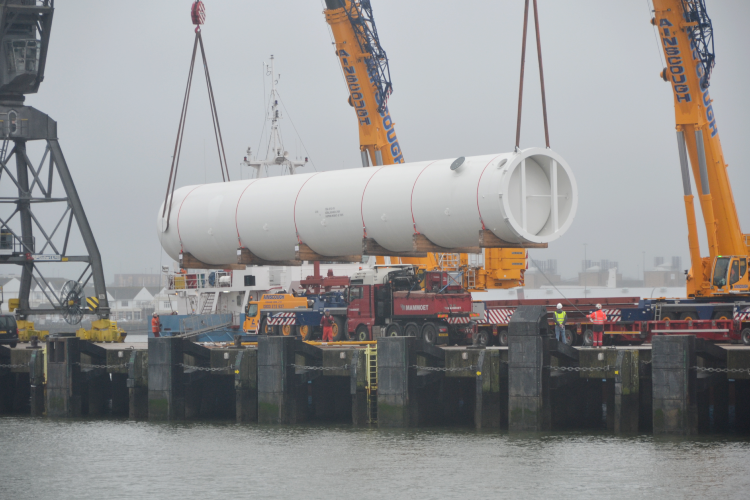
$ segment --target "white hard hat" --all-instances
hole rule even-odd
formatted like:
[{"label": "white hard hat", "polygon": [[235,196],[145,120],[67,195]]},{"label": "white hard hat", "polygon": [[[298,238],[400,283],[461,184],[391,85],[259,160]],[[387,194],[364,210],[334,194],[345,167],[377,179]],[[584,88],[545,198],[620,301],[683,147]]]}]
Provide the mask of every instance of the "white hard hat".
[{"label": "white hard hat", "polygon": [[602,309],[602,305],[601,304],[597,304],[596,307],[598,309]]},{"label": "white hard hat", "polygon": [[562,307],[563,307],[561,303],[558,303],[557,305],[557,309],[562,309]]}]

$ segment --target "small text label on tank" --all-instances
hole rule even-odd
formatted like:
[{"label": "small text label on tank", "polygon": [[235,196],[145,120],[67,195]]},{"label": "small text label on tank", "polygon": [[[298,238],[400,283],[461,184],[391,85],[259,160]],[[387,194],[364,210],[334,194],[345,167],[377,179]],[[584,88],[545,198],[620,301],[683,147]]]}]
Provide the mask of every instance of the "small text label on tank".
[{"label": "small text label on tank", "polygon": [[327,207],[325,210],[325,217],[328,218],[342,217],[343,215],[340,210],[339,210],[334,207]]}]

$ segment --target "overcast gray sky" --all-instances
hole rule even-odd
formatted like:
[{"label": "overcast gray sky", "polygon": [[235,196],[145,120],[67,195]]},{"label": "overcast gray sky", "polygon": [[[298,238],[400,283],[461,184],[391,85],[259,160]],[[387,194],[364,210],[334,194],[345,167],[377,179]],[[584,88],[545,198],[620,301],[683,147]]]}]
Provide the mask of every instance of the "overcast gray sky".
[{"label": "overcast gray sky", "polygon": [[[617,260],[624,274],[636,277],[645,252],[649,268],[655,256],[681,255],[687,265],[687,236],[675,136],[672,89],[657,76],[663,67],[646,0],[623,2],[539,0],[551,143],[573,168],[581,194],[577,217],[570,231],[546,250],[532,252],[536,259],[556,258],[564,275],[577,273],[587,242],[589,258]],[[103,255],[108,281],[115,273],[157,271],[162,257],[156,233],[156,212],[164,197],[194,35],[189,15],[191,0],[57,1],[45,81],[38,94],[26,100],[58,121],[60,141]],[[371,0],[381,40],[390,60],[394,92],[389,105],[407,162],[510,151],[514,145],[523,1]],[[281,76],[279,91],[288,111],[283,130],[290,153],[305,156],[289,120],[290,116],[318,170],[359,167],[358,131],[324,17],[321,0],[273,2],[206,0],[207,22],[203,32],[231,176],[240,178],[240,163],[247,147],[257,148],[264,119],[262,66],[273,53]],[[748,146],[750,107],[748,62],[750,2],[707,0],[707,7],[714,24],[717,60],[711,92],[741,223],[750,232],[749,170],[741,149]],[[177,186],[220,180],[205,85],[196,74]],[[530,35],[522,147],[544,146],[534,44]]]}]

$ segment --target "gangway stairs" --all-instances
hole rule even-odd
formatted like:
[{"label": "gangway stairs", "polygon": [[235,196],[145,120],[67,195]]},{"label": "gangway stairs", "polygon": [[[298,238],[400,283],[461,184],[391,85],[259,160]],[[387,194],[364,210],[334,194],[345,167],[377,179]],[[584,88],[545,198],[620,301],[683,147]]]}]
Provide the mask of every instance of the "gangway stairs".
[{"label": "gangway stairs", "polygon": [[213,312],[213,308],[216,292],[210,292],[208,293],[201,293],[202,297],[205,299],[202,306],[200,314],[210,314]]},{"label": "gangway stairs", "polygon": [[365,349],[366,371],[367,408],[367,416],[369,424],[377,423],[377,346],[372,346],[368,345]]}]

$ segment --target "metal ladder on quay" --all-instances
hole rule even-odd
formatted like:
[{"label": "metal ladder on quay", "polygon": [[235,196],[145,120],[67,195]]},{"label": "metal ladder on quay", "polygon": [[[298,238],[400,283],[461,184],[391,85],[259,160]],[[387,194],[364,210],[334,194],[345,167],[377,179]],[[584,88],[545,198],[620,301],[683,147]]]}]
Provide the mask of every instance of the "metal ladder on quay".
[{"label": "metal ladder on quay", "polygon": [[365,349],[366,373],[367,408],[367,416],[369,424],[377,423],[377,346],[368,345]]}]

